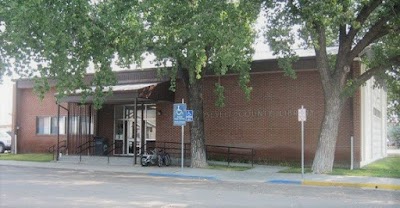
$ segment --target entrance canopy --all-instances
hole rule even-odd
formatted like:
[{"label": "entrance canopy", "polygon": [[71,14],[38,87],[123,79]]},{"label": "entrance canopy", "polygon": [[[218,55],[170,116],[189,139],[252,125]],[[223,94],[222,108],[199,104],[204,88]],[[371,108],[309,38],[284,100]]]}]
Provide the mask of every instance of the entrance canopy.
[{"label": "entrance canopy", "polygon": [[[128,84],[124,85],[118,85],[110,87],[106,87],[104,91],[108,91],[111,87],[113,94],[107,97],[105,103],[107,104],[130,103],[134,102],[137,98],[138,101],[154,100],[152,101],[167,101],[174,102],[174,93],[169,90],[170,85],[169,80],[165,82],[160,82]],[[76,94],[67,96],[62,99],[61,102],[76,103],[81,102],[81,95],[78,90]],[[93,96],[88,96],[85,101],[88,103],[93,103]]]}]

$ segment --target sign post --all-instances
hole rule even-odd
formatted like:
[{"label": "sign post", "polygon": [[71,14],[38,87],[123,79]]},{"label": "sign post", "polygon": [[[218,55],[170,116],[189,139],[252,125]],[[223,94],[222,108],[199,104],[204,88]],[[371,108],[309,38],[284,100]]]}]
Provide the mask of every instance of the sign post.
[{"label": "sign post", "polygon": [[184,161],[184,127],[186,124],[186,109],[187,107],[185,103],[184,104],[184,99],[182,99],[182,103],[177,103],[173,105],[173,122],[174,126],[181,126],[181,168],[183,171]]},{"label": "sign post", "polygon": [[304,123],[306,120],[306,110],[302,105],[300,110],[299,108],[298,111],[298,121],[301,122],[301,160],[302,174],[302,178],[304,178]]}]

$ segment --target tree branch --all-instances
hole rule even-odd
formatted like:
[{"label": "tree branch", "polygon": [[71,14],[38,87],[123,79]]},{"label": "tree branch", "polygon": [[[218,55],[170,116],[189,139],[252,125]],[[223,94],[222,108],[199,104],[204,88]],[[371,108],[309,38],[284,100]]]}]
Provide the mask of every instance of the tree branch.
[{"label": "tree branch", "polygon": [[[388,65],[381,65],[371,68],[365,72],[354,79],[353,80],[355,84],[356,89],[368,80],[373,76],[380,73],[385,71],[388,69]],[[387,62],[389,65],[392,64],[398,65],[400,62],[400,55],[395,55],[397,56],[390,57]]]},{"label": "tree branch", "polygon": [[353,83],[355,83],[355,88],[357,88],[359,87],[373,76],[384,71],[385,71],[386,68],[382,66],[377,66],[379,67],[375,67],[368,70],[354,79],[353,78]]},{"label": "tree branch", "polygon": [[339,44],[340,46],[345,44],[346,39],[347,41],[346,29],[346,25],[344,24],[342,25],[340,25],[339,30]]},{"label": "tree branch", "polygon": [[314,46],[315,51],[316,55],[317,67],[319,70],[321,77],[323,85],[324,91],[325,93],[330,91],[332,87],[331,80],[331,75],[328,63],[328,57],[326,49],[326,39],[325,28],[317,23],[314,23],[314,27],[316,31],[317,36],[318,46]]},{"label": "tree branch", "polygon": [[[351,44],[348,44],[349,40],[347,34],[347,23],[344,23],[339,25],[339,45],[334,72],[334,76],[337,78],[338,76],[344,78],[342,77],[346,77],[346,73],[342,73],[342,70],[339,70],[344,67],[346,58],[351,49]],[[349,7],[345,6],[343,12],[347,12]]]},{"label": "tree branch", "polygon": [[[359,23],[359,25],[363,25],[372,12],[380,5],[382,4],[382,0],[374,0],[369,4],[364,6],[359,13],[355,21]],[[351,44],[356,34],[360,31],[361,27],[356,27],[352,26],[349,31],[348,36],[349,44]]]},{"label": "tree branch", "polygon": [[348,57],[348,60],[352,60],[356,57],[369,45],[376,40],[384,36],[389,33],[389,27],[387,26],[387,22],[390,18],[389,16],[385,16],[375,23],[364,36],[355,46],[350,53]]}]

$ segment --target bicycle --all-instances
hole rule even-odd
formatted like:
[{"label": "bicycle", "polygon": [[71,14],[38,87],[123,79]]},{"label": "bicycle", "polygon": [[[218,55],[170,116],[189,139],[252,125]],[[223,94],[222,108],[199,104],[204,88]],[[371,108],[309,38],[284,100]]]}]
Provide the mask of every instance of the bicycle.
[{"label": "bicycle", "polygon": [[171,163],[171,159],[168,153],[167,153],[162,149],[158,150],[160,149],[155,148],[154,150],[151,150],[151,154],[145,153],[147,154],[142,155],[141,160],[141,165],[144,166],[148,166],[149,164],[153,165],[157,164],[160,167],[164,166],[162,165],[169,166]]},{"label": "bicycle", "polygon": [[158,163],[159,159],[158,160],[159,155],[158,154],[158,150],[156,149],[152,150],[151,149],[151,154],[150,154],[146,152],[146,153],[142,155],[141,160],[141,165],[144,166],[148,166],[149,164],[153,165],[157,163]]},{"label": "bicycle", "polygon": [[171,164],[171,160],[170,155],[163,150],[162,148],[158,153],[158,165],[159,167],[164,166],[162,165],[169,166]]}]

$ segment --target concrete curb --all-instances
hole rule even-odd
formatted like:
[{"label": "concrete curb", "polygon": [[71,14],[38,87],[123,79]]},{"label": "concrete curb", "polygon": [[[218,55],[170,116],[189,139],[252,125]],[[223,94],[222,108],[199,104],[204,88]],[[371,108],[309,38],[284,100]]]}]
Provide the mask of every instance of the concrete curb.
[{"label": "concrete curb", "polygon": [[400,190],[400,185],[388,184],[368,183],[361,183],[347,182],[327,181],[320,181],[304,180],[302,183],[302,185],[316,186],[331,186],[338,187],[336,186],[343,187],[362,188],[378,189],[391,190]]},{"label": "concrete curb", "polygon": [[297,185],[302,185],[302,181],[298,180],[293,180],[279,179],[275,179],[273,180],[269,180],[265,182],[267,183],[278,184],[282,184]]},{"label": "concrete curb", "polygon": [[270,180],[266,181],[266,183],[279,184],[298,185],[313,186],[322,186],[329,187],[327,186],[336,187],[342,187],[361,188],[377,189],[388,190],[400,190],[400,185],[388,184],[368,183],[343,182],[333,181],[324,181],[304,180],[295,180],[277,179],[273,179],[275,180]]},{"label": "concrete curb", "polygon": [[206,180],[217,181],[222,181],[217,178],[213,176],[206,176],[188,175],[183,174],[167,173],[160,173],[152,172],[147,174],[148,176],[163,177],[179,178],[188,179]]}]

